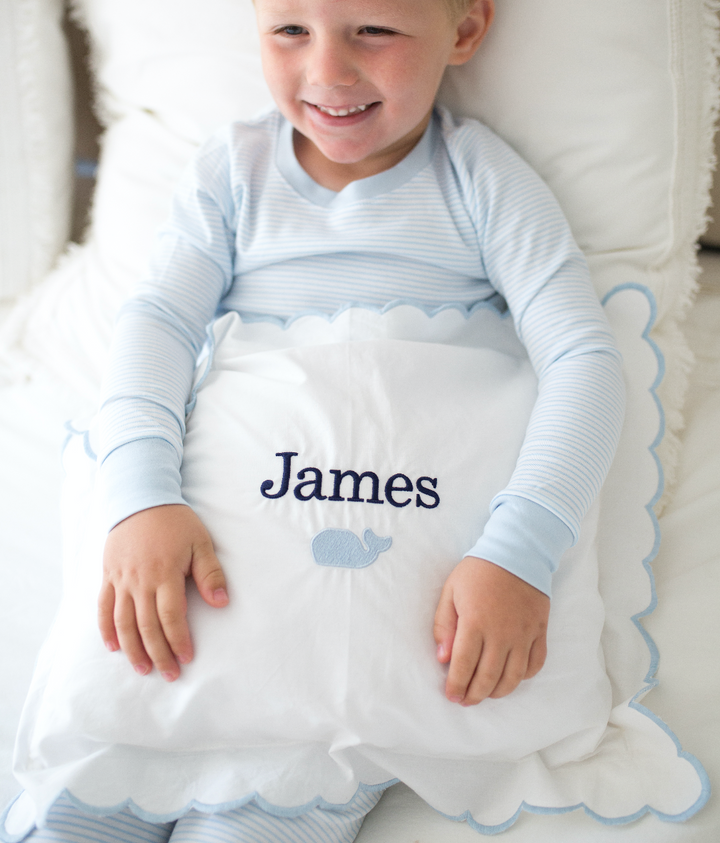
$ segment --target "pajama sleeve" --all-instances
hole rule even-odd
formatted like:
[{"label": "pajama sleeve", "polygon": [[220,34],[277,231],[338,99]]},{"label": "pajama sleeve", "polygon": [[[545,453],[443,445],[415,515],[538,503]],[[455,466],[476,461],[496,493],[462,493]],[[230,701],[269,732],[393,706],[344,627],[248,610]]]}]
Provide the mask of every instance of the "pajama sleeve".
[{"label": "pajama sleeve", "polygon": [[[100,453],[100,475],[105,494],[108,529],[139,510],[162,504],[182,503],[180,471],[186,412],[196,362],[205,342],[207,326],[214,317],[220,301],[232,284],[234,195],[229,182],[227,146],[219,140],[207,148],[187,173],[176,195],[170,219],[159,234],[148,275],[119,313],[111,349],[110,362],[103,384],[103,397],[99,417]],[[215,185],[212,191],[202,185]]]},{"label": "pajama sleeve", "polygon": [[509,149],[499,151],[505,160],[496,163],[493,179],[467,172],[469,201],[473,202],[486,275],[507,302],[518,333],[538,377],[538,395],[515,470],[507,487],[494,498],[484,534],[468,554],[498,563],[549,595],[552,575],[564,550],[577,540],[581,522],[598,493],[612,461],[619,438],[624,412],[624,386],[620,356],[611,330],[591,282],[587,264],[554,197],[541,179]]}]

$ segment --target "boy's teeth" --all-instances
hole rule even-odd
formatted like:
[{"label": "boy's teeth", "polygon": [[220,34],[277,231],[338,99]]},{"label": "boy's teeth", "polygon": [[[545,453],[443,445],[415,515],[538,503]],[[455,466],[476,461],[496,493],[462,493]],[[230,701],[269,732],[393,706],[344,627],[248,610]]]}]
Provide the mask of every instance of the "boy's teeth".
[{"label": "boy's teeth", "polygon": [[355,106],[348,108],[344,108],[336,109],[319,105],[317,107],[319,110],[332,116],[341,117],[348,116],[346,115],[362,112],[367,109],[368,105]]}]

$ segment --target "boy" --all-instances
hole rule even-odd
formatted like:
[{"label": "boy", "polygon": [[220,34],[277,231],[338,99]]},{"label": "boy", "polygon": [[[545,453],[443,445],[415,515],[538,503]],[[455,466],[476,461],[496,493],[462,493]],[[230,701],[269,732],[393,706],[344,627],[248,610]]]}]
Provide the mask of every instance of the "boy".
[{"label": "boy", "polygon": [[[184,407],[205,326],[218,312],[288,316],[318,304],[330,314],[349,300],[378,306],[406,297],[429,307],[455,301],[467,306],[502,293],[540,379],[539,396],[516,472],[508,488],[498,497],[484,534],[448,578],[437,608],[434,631],[439,661],[449,664],[446,697],[464,706],[505,695],[540,670],[545,659],[550,577],[609,467],[622,420],[622,388],[619,359],[580,254],[548,193],[500,142],[475,123],[457,123],[432,108],[445,66],[465,63],[477,50],[493,18],[493,0],[256,0],[264,73],[280,113],[231,132],[231,137],[209,145],[183,187],[157,253],[151,279],[140,287],[119,320],[102,412],[102,465],[111,516],[99,605],[99,628],[109,650],[122,649],[138,674],[156,669],[170,682],[194,656],[185,614],[185,579],[192,575],[206,603],[219,609],[229,602],[223,573],[206,530],[181,497],[180,484]],[[369,797],[344,825],[333,817],[337,840],[352,840],[373,800]],[[424,213],[442,233],[428,256],[414,228]],[[172,839],[203,839],[189,836],[188,818],[181,819]],[[286,840],[280,819],[268,839]],[[427,195],[438,196],[437,205],[421,206]],[[387,210],[402,200],[407,214]],[[246,824],[235,839],[252,839]],[[192,823],[223,822],[198,815]]]}]

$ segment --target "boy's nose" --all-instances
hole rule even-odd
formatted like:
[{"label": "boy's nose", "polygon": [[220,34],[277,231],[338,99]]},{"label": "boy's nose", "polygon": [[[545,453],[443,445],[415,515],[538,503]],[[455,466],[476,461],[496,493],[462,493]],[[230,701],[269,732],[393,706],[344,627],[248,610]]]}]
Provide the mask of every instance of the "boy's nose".
[{"label": "boy's nose", "polygon": [[358,80],[358,73],[347,46],[337,42],[329,41],[319,41],[314,45],[306,65],[306,80],[311,85],[328,89],[339,86],[351,86]]}]

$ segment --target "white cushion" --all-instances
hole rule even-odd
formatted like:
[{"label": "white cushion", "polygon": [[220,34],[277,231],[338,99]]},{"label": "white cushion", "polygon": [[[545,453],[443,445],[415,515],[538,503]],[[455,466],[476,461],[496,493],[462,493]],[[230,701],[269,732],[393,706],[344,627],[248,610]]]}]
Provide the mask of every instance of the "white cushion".
[{"label": "white cushion", "polygon": [[59,0],[5,0],[0,7],[0,171],[0,300],[9,300],[27,291],[45,276],[66,243],[70,227],[70,205],[72,193],[72,104],[67,53],[61,26],[63,3]]}]

